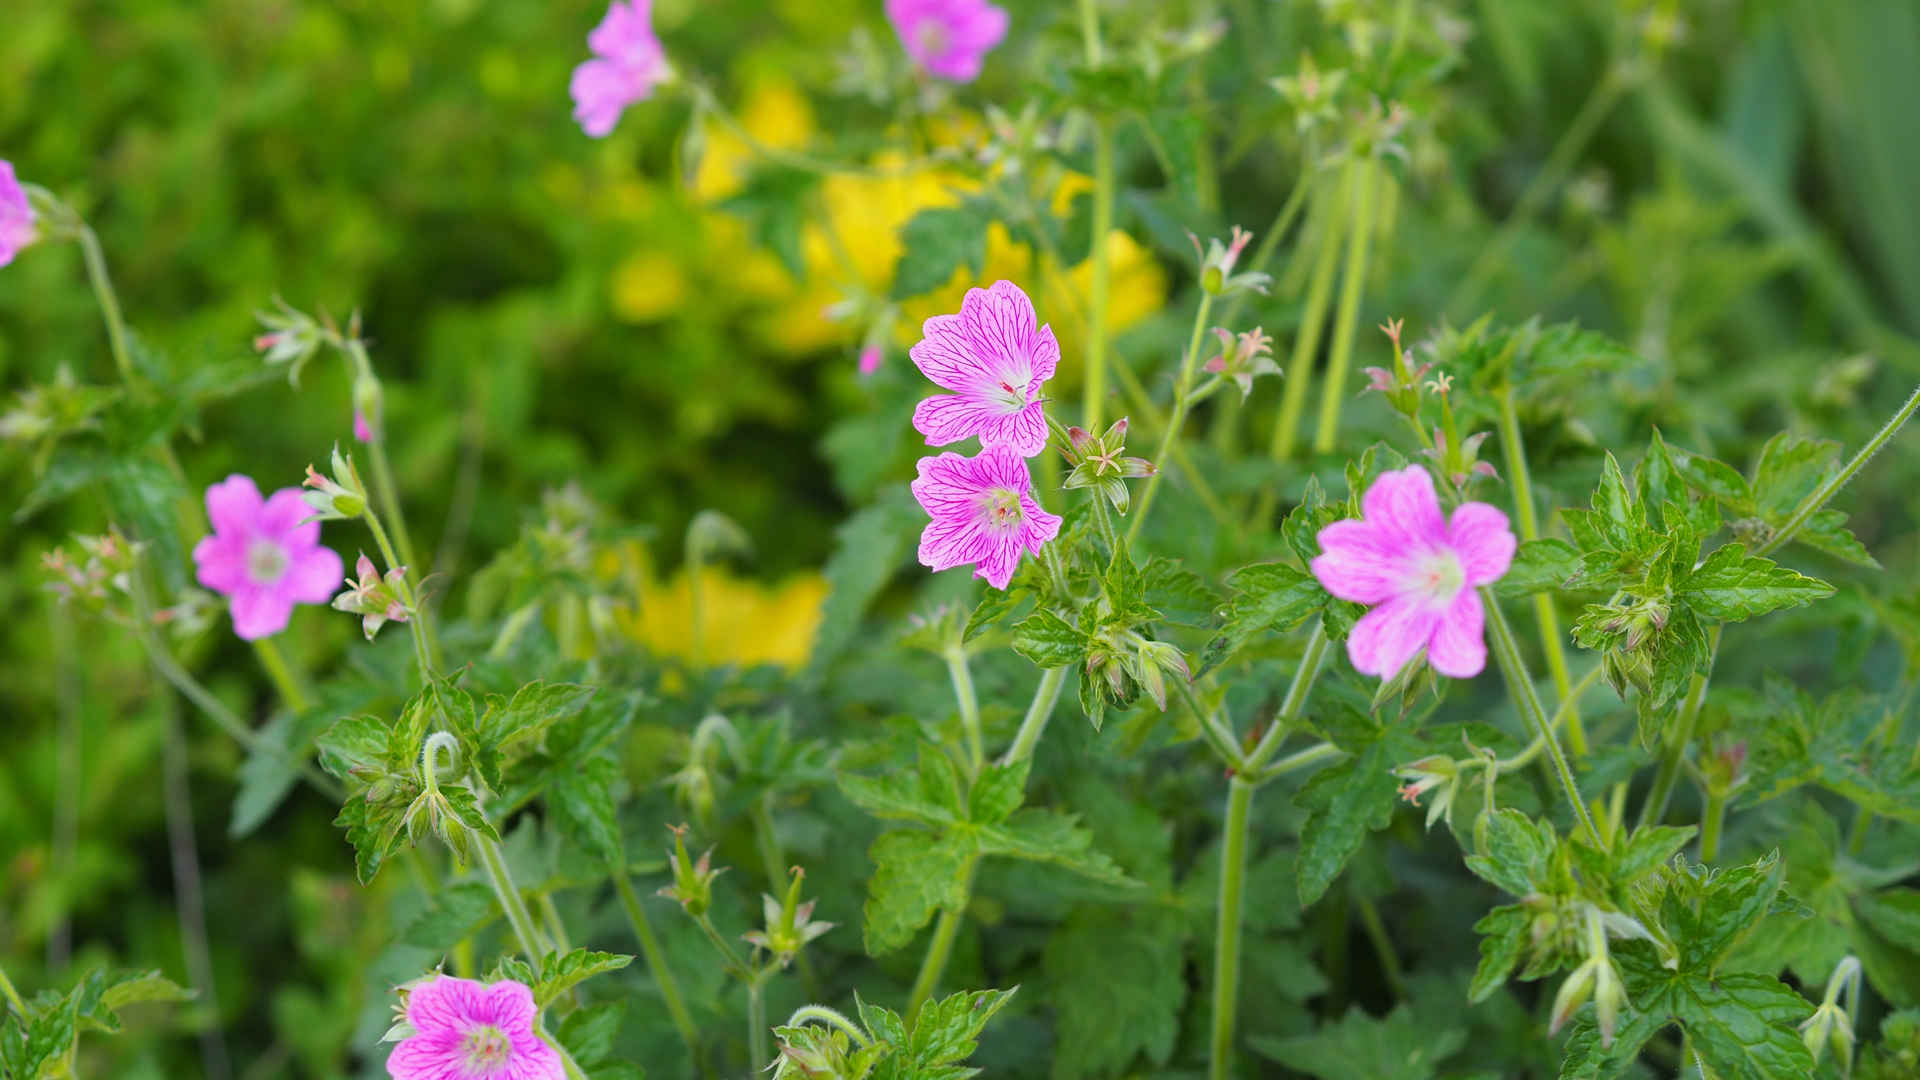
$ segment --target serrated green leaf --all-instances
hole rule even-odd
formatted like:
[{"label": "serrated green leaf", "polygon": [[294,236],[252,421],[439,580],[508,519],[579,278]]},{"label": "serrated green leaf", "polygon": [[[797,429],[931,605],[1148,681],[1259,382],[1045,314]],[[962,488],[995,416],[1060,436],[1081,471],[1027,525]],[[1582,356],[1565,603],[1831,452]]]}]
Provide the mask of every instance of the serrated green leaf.
[{"label": "serrated green leaf", "polygon": [[1027,861],[1053,864],[1093,880],[1107,884],[1124,886],[1136,884],[1112,859],[1092,846],[1093,837],[1073,816],[1049,810],[1029,809],[1018,812],[1001,825],[972,829],[978,851],[983,854],[1001,855]]},{"label": "serrated green leaf", "polygon": [[619,868],[624,862],[623,840],[612,791],[621,779],[621,770],[611,759],[592,756],[571,769],[556,770],[543,793],[553,817],[553,824],[567,839],[610,867]]},{"label": "serrated green leaf", "polygon": [[1025,758],[1017,762],[1006,765],[991,763],[986,764],[968,794],[967,816],[970,821],[979,824],[997,824],[1006,820],[1024,801],[1031,758]]},{"label": "serrated green leaf", "polygon": [[550,952],[543,960],[537,983],[532,986],[536,1005],[543,1008],[576,985],[594,976],[626,967],[633,960],[633,956],[577,948],[563,954]]},{"label": "serrated green leaf", "polygon": [[1185,921],[1174,912],[1150,907],[1122,908],[1086,905],[1078,908],[1048,937],[1041,963],[1056,1011],[1056,1048],[1051,1061],[1054,1080],[1119,1074],[1141,1056],[1157,1068],[1167,1064],[1179,1033],[1181,1012],[1188,996],[1184,970]]},{"label": "serrated green leaf", "polygon": [[1520,811],[1510,808],[1498,808],[1487,820],[1487,853],[1467,856],[1467,868],[1478,876],[1514,896],[1525,896],[1538,890],[1547,877],[1549,864],[1558,845],[1558,838],[1551,826],[1544,822],[1537,824]]},{"label": "serrated green leaf", "polygon": [[1043,669],[1065,667],[1083,663],[1090,643],[1087,634],[1049,610],[1041,608],[1014,626],[1012,644],[1014,650]]},{"label": "serrated green leaf", "polygon": [[988,589],[983,599],[974,609],[967,620],[962,637],[963,644],[972,641],[1018,607],[1027,594],[1016,587],[1008,590]]},{"label": "serrated green leaf", "polygon": [[1437,1073],[1440,1063],[1466,1046],[1469,1031],[1463,1026],[1437,1029],[1416,1019],[1411,1009],[1403,1005],[1379,1019],[1357,1008],[1350,1009],[1340,1021],[1323,1025],[1314,1034],[1284,1038],[1255,1036],[1250,1042],[1261,1054],[1286,1066],[1325,1080],[1429,1080]]},{"label": "serrated green leaf", "polygon": [[1881,569],[1881,565],[1864,546],[1846,527],[1847,513],[1834,509],[1824,509],[1811,514],[1793,535],[1793,541],[1800,543],[1847,562],[1872,569]]},{"label": "serrated green leaf", "polygon": [[876,869],[868,882],[868,897],[864,910],[864,939],[867,952],[876,956],[905,945],[930,921],[937,908],[958,910],[967,902],[966,877],[975,854],[972,846],[965,838],[906,830],[893,830],[880,835],[868,851]]},{"label": "serrated green leaf", "polygon": [[1676,583],[1675,594],[1697,613],[1708,618],[1729,621],[1742,620],[1784,608],[1800,606],[1832,594],[1832,586],[1760,557],[1748,556],[1740,544],[1727,544],[1713,551],[1699,567]]},{"label": "serrated green leaf", "polygon": [[1482,1002],[1502,987],[1527,946],[1530,917],[1521,905],[1503,905],[1493,909],[1475,924],[1474,930],[1481,935],[1479,962],[1469,987],[1469,1000],[1474,1003]]},{"label": "serrated green leaf", "polygon": [[490,923],[495,917],[495,896],[490,886],[476,881],[444,885],[434,897],[434,906],[426,908],[398,929],[395,938],[402,943],[442,954],[451,950],[457,943]]},{"label": "serrated green leaf", "polygon": [[1393,740],[1383,737],[1354,757],[1320,771],[1296,794],[1296,801],[1311,812],[1302,830],[1297,867],[1297,884],[1300,906],[1309,906],[1319,898],[1364,841],[1368,832],[1386,827],[1390,823],[1398,793],[1398,782],[1390,769],[1404,757],[1394,749]]},{"label": "serrated green leaf", "polygon": [[931,744],[922,742],[914,771],[894,770],[874,777],[840,774],[837,779],[840,789],[856,806],[877,817],[887,820],[913,820],[936,826],[954,823],[965,819],[957,771],[944,752]]},{"label": "serrated green leaf", "polygon": [[911,549],[911,536],[926,520],[910,499],[892,498],[859,511],[836,530],[836,548],[821,572],[831,589],[821,607],[821,620],[815,632],[810,664],[815,679],[854,642],[866,609]]},{"label": "serrated green leaf", "polygon": [[1202,672],[1218,666],[1259,635],[1271,632],[1285,632],[1321,610],[1331,598],[1315,579],[1301,571],[1282,563],[1261,563],[1242,567],[1229,578],[1228,585],[1234,592],[1222,630],[1207,647],[1201,665]]},{"label": "serrated green leaf", "polygon": [[1625,887],[1667,862],[1691,841],[1698,831],[1694,826],[1649,826],[1636,829],[1613,854],[1611,880],[1613,884]]},{"label": "serrated green leaf", "polygon": [[1564,541],[1549,538],[1527,542],[1520,545],[1507,572],[1493,586],[1495,593],[1503,597],[1517,597],[1559,589],[1580,567],[1580,552]]},{"label": "serrated green leaf", "polygon": [[1163,621],[1197,627],[1210,625],[1214,619],[1218,598],[1199,575],[1187,569],[1177,560],[1154,556],[1142,570],[1147,603]]}]

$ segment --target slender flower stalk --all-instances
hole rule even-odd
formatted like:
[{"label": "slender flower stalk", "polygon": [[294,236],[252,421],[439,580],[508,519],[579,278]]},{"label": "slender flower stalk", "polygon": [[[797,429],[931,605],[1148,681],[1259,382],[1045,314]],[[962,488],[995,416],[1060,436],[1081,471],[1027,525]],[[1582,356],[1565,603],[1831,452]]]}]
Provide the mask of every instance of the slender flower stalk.
[{"label": "slender flower stalk", "polygon": [[1162,476],[1169,464],[1170,451],[1180,432],[1189,409],[1193,378],[1214,299],[1214,292],[1203,291],[1197,310],[1187,349],[1177,378],[1173,405],[1157,451],[1153,459],[1155,471],[1147,478],[1127,533],[1129,545],[1136,540],[1150,510]]},{"label": "slender flower stalk", "polygon": [[1313,446],[1316,453],[1329,453],[1335,448],[1341,407],[1348,395],[1346,377],[1358,324],[1359,307],[1364,289],[1382,172],[1378,159],[1370,156],[1357,163],[1353,183],[1353,212],[1347,257],[1317,428]]},{"label": "slender flower stalk", "polygon": [[[1083,423],[1090,430],[1099,430],[1102,424],[1106,391],[1108,318],[1111,287],[1110,237],[1116,186],[1112,123],[1104,117],[1094,121],[1094,188],[1092,214],[1091,274],[1087,334],[1087,365],[1084,384]],[[1089,51],[1091,62],[1097,63],[1098,39],[1094,30]],[[1082,12],[1091,12],[1092,0],[1082,0]]]},{"label": "slender flower stalk", "polygon": [[946,649],[943,655],[954,691],[967,744],[969,777],[977,776],[984,763],[984,750],[979,703],[969,668],[964,646],[956,644]]},{"label": "slender flower stalk", "polygon": [[1604,851],[1607,846],[1605,836],[1597,826],[1580,794],[1564,753],[1561,749],[1540,703],[1510,627],[1490,587],[1482,586],[1480,590],[1490,645],[1509,687],[1517,708],[1544,742],[1565,795],[1594,847]]},{"label": "slender flower stalk", "polygon": [[[1326,202],[1320,221],[1315,259],[1289,365],[1281,406],[1270,447],[1271,456],[1277,461],[1288,460],[1294,452],[1314,364],[1324,330],[1340,248],[1341,225],[1354,189],[1358,165],[1348,162],[1334,186],[1322,192]],[[1267,511],[1271,512],[1271,502],[1266,502]]]},{"label": "slender flower stalk", "polygon": [[1273,774],[1261,776],[1261,769],[1302,714],[1328,645],[1323,625],[1316,622],[1281,708],[1266,732],[1229,782],[1229,795],[1225,814],[1220,885],[1217,901],[1212,1026],[1210,1044],[1210,1080],[1226,1080],[1231,1075],[1237,1006],[1239,958],[1248,838],[1253,792]]},{"label": "slender flower stalk", "polygon": [[537,968],[541,960],[550,950],[533,920],[517,887],[514,883],[498,842],[485,835],[475,834],[473,838],[479,861],[511,926],[522,954]]},{"label": "slender flower stalk", "polygon": [[96,235],[91,227],[82,222],[76,226],[74,235],[82,250],[87,272],[107,329],[111,351],[122,380],[131,386],[134,376],[124,316],[108,271],[103,251]]},{"label": "slender flower stalk", "polygon": [[1013,742],[999,761],[1002,766],[1010,765],[1031,757],[1053,711],[1070,669],[1065,667],[1044,670],[1028,710]]},{"label": "slender flower stalk", "polygon": [[401,571],[395,585],[401,593],[400,599],[412,614],[407,622],[415,648],[416,656],[423,680],[430,680],[436,677],[437,668],[429,642],[427,626],[430,619],[419,599],[419,594],[387,533],[373,507],[367,507],[363,516],[390,571],[396,569]]},{"label": "slender flower stalk", "polygon": [[[1506,385],[1499,390],[1500,416],[1500,436],[1522,542],[1537,541],[1542,536],[1530,478],[1530,472],[1519,426],[1512,385]],[[1587,742],[1579,710],[1573,702],[1569,669],[1559,629],[1558,615],[1551,594],[1542,591],[1533,597],[1540,638],[1549,670],[1566,713],[1569,748],[1576,760],[1587,754]]]},{"label": "slender flower stalk", "polygon": [[303,712],[311,707],[311,696],[293,670],[274,637],[263,637],[253,641],[255,652],[285,705],[295,712]]}]

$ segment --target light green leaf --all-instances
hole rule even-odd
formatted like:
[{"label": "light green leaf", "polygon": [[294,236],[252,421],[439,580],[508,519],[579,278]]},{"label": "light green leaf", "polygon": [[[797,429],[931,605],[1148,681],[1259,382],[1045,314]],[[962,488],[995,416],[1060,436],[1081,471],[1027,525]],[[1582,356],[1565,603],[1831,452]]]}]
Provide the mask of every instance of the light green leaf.
[{"label": "light green leaf", "polygon": [[901,228],[899,234],[901,253],[895,265],[891,299],[904,300],[930,292],[946,284],[963,264],[976,277],[985,263],[987,233],[990,219],[970,206],[923,208]]},{"label": "light green leaf", "polygon": [[1085,905],[1076,909],[1065,924],[1049,935],[1041,963],[1055,1008],[1057,1044],[1052,1059],[1053,1080],[1121,1074],[1141,1055],[1156,1068],[1166,1065],[1174,1049],[1187,996],[1184,974],[1184,921],[1175,912],[1149,907],[1130,908]]},{"label": "light green leaf", "polygon": [[564,954],[550,953],[543,959],[537,983],[532,987],[536,1004],[543,1008],[579,983],[596,975],[626,967],[632,962],[633,956],[583,949],[574,949]]},{"label": "light green leaf", "polygon": [[1049,610],[1041,608],[1014,626],[1012,648],[1044,670],[1078,664],[1085,660],[1088,647],[1088,635]]},{"label": "light green leaf", "polygon": [[1713,551],[1700,566],[1676,583],[1676,595],[1697,613],[1708,618],[1729,621],[1742,620],[1784,608],[1800,606],[1832,594],[1833,590],[1829,584],[1800,574],[1764,558],[1747,556],[1740,544],[1727,544]]},{"label": "light green leaf", "polygon": [[1465,1047],[1469,1031],[1463,1026],[1437,1029],[1416,1020],[1411,1009],[1403,1004],[1383,1018],[1374,1017],[1357,1008],[1350,1009],[1341,1020],[1321,1026],[1314,1034],[1287,1038],[1255,1037],[1251,1043],[1261,1054],[1286,1066],[1326,1080],[1429,1080],[1437,1073],[1440,1062]]},{"label": "light green leaf", "polygon": [[868,852],[876,868],[868,883],[868,898],[865,905],[865,946],[869,954],[876,956],[905,945],[930,921],[937,908],[960,909],[966,902],[965,874],[976,853],[966,839],[911,830],[893,830],[878,836]]}]

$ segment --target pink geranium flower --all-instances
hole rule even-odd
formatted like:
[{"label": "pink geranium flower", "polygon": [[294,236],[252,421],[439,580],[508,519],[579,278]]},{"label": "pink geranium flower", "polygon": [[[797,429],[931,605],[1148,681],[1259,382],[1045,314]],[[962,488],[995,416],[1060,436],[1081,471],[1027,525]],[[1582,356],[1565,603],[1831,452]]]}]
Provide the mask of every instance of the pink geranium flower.
[{"label": "pink geranium flower", "polygon": [[36,238],[36,216],[10,162],[0,159],[0,266],[6,266],[12,261],[16,253]]},{"label": "pink geranium flower", "polygon": [[491,984],[441,975],[417,986],[407,995],[406,1018],[414,1033],[396,1046],[387,1060],[387,1071],[394,1080],[564,1080],[565,1072],[558,1053],[535,1032],[536,1007],[529,987],[516,981],[502,981]]},{"label": "pink geranium flower", "polygon": [[650,20],[652,0],[615,0],[602,22],[589,34],[588,45],[595,57],[576,66],[570,81],[570,93],[575,103],[574,116],[588,135],[599,139],[611,133],[626,107],[648,97],[657,84],[665,80],[670,72],[660,43],[653,31]]},{"label": "pink geranium flower", "polygon": [[311,513],[298,488],[281,489],[265,500],[251,478],[237,474],[209,487],[204,500],[214,533],[200,540],[193,552],[199,583],[228,597],[235,632],[244,639],[251,640],[276,634],[285,628],[296,603],[326,603],[342,579],[342,561],[334,551],[319,545],[320,523],[301,521]]},{"label": "pink geranium flower", "polygon": [[1505,514],[1489,504],[1469,501],[1455,510],[1450,521],[1443,515],[1429,472],[1417,465],[1383,473],[1363,495],[1363,518],[1332,523],[1317,534],[1322,553],[1310,563],[1313,574],[1328,591],[1339,598],[1373,606],[1355,625],[1347,641],[1349,657],[1360,673],[1389,678],[1424,648],[1435,672],[1455,678],[1475,677],[1484,668],[1486,652],[1483,636],[1484,613],[1476,588],[1494,582],[1506,572],[1517,546]]},{"label": "pink geranium flower", "polygon": [[1063,519],[1042,509],[1031,496],[1032,481],[1025,458],[1009,448],[993,445],[972,459],[951,451],[919,460],[918,477],[910,486],[915,497],[932,518],[922,533],[918,554],[920,561],[935,571],[973,564],[976,576],[1004,590],[1023,554],[1036,554],[1057,535]]},{"label": "pink geranium flower", "polygon": [[979,76],[985,55],[1004,39],[1010,22],[1006,10],[982,0],[886,0],[885,11],[906,52],[916,65],[931,75],[953,82],[970,82]]},{"label": "pink geranium flower", "polygon": [[933,316],[923,324],[923,339],[909,350],[912,361],[931,381],[955,393],[931,396],[917,404],[912,423],[931,446],[943,446],[977,435],[983,447],[1005,446],[1028,458],[1040,453],[1049,435],[1039,388],[1055,373],[1061,353],[1050,326],[1038,325],[1035,310],[1027,295],[1013,282],[1001,280],[988,289],[969,289],[958,314]]}]

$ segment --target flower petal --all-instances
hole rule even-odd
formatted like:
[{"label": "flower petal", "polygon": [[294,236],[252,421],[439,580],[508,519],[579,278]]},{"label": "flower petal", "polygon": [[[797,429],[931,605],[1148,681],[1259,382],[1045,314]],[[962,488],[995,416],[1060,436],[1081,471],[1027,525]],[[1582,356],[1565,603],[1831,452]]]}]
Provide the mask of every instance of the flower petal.
[{"label": "flower petal", "polygon": [[1481,673],[1485,666],[1486,650],[1484,639],[1484,611],[1478,594],[1471,589],[1463,589],[1450,606],[1440,615],[1438,624],[1432,635],[1428,658],[1433,669],[1440,674],[1454,678],[1471,678]]},{"label": "flower petal", "polygon": [[1362,497],[1363,513],[1367,522],[1379,531],[1383,544],[1411,556],[1444,545],[1448,539],[1446,525],[1430,475],[1424,467],[1412,465],[1405,468],[1382,473]]},{"label": "flower petal", "polygon": [[480,982],[443,975],[418,985],[408,995],[406,1014],[409,1022],[420,1033],[463,1032],[469,1019],[476,1015],[485,1000],[486,986]]},{"label": "flower petal", "polygon": [[250,584],[230,594],[230,610],[236,635],[247,641],[275,635],[286,628],[294,606],[294,600],[282,592],[278,586],[260,586]]},{"label": "flower petal", "polygon": [[1500,510],[1483,502],[1468,502],[1454,510],[1448,529],[1449,540],[1459,557],[1469,586],[1491,584],[1507,572],[1517,547],[1517,540],[1509,527],[1508,517]]},{"label": "flower petal", "polygon": [[204,587],[223,594],[230,594],[248,584],[246,548],[248,542],[243,535],[230,532],[223,534],[217,533],[204,537],[195,544],[192,554],[196,567],[196,578]]},{"label": "flower petal", "polygon": [[484,997],[473,1017],[480,1022],[492,1024],[509,1033],[531,1033],[536,1010],[534,999],[530,990],[525,984],[510,980],[503,980],[486,987]]},{"label": "flower petal", "polygon": [[221,534],[249,535],[263,506],[263,500],[257,487],[250,477],[236,473],[208,488],[205,495],[206,508],[214,532]]},{"label": "flower petal", "polygon": [[983,433],[998,426],[1007,416],[980,399],[939,393],[924,399],[916,406],[912,420],[914,428],[925,436],[929,446],[945,446]]},{"label": "flower petal", "polygon": [[387,1074],[394,1080],[461,1080],[465,1072],[460,1033],[452,1031],[436,1031],[431,1034],[417,1034],[402,1041],[393,1048],[386,1062]]},{"label": "flower petal", "polygon": [[1340,599],[1371,605],[1381,603],[1398,594],[1406,574],[1406,560],[1402,551],[1389,544],[1380,531],[1367,521],[1349,519],[1332,523],[1321,530],[1317,538],[1322,554],[1310,561],[1310,569],[1323,587]]},{"label": "flower petal", "polygon": [[1347,640],[1348,654],[1356,669],[1363,674],[1391,678],[1422,648],[1427,645],[1441,619],[1441,614],[1418,598],[1394,598],[1376,607],[1355,624]]},{"label": "flower petal", "polygon": [[318,543],[320,532],[319,520],[302,523],[303,519],[312,515],[315,511],[305,500],[300,489],[290,487],[277,490],[266,499],[256,520],[256,528],[259,535],[295,549],[311,547]]},{"label": "flower petal", "polygon": [[300,603],[315,604],[328,602],[343,582],[343,564],[339,555],[330,548],[313,547],[303,550],[295,548],[290,551],[290,566],[278,586],[289,598]]},{"label": "flower petal", "polygon": [[1042,401],[1035,400],[1017,412],[995,416],[977,432],[984,447],[1006,447],[1024,458],[1030,458],[1040,453],[1045,447],[1049,435]]}]

